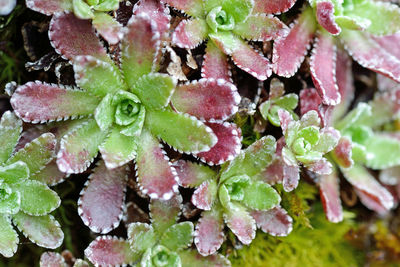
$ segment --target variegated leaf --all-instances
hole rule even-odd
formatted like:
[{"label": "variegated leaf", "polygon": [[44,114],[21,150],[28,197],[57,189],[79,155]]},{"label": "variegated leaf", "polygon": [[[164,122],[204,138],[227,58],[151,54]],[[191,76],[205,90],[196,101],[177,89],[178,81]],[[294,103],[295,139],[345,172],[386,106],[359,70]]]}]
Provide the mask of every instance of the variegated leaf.
[{"label": "variegated leaf", "polygon": [[339,183],[339,178],[335,170],[331,174],[327,175],[320,176],[319,180],[320,192],[321,200],[328,220],[335,223],[339,222],[343,220],[343,214],[341,202],[340,198]]},{"label": "variegated leaf", "polygon": [[289,192],[296,188],[298,185],[300,177],[300,169],[298,165],[293,166],[286,164],[283,160],[283,178],[282,182],[284,190],[287,192]]},{"label": "variegated leaf", "polygon": [[179,86],[178,86],[172,97],[171,102],[178,111],[192,115],[207,121],[214,119],[215,120],[224,120],[237,112],[240,101],[240,97],[235,86],[227,81],[220,79],[203,79]]},{"label": "variegated leaf", "polygon": [[32,180],[36,180],[40,182],[44,183],[50,186],[56,185],[57,184],[63,181],[67,176],[66,174],[61,172],[58,168],[58,167],[56,163],[56,159],[54,159],[41,170],[37,173],[30,176],[29,178]]},{"label": "variegated leaf", "polygon": [[47,1],[39,0],[26,0],[26,6],[31,9],[46,15],[52,15],[57,12],[61,12],[68,11],[72,10],[72,1],[70,0],[45,0]]},{"label": "variegated leaf", "polygon": [[168,200],[156,200],[154,199],[150,201],[149,207],[152,220],[152,225],[157,233],[161,234],[165,232],[166,230],[177,222],[181,212],[182,204],[182,198],[180,194],[174,194],[173,197]]},{"label": "variegated leaf", "polygon": [[193,19],[191,20],[184,20],[180,22],[173,33],[172,38],[172,43],[180,48],[193,49],[198,46],[207,38],[208,32],[208,25],[204,19]]},{"label": "variegated leaf", "polygon": [[213,41],[209,40],[206,47],[201,73],[203,78],[207,78],[222,79],[226,81],[232,81],[231,76],[230,66],[228,62],[228,57],[215,45]]},{"label": "variegated leaf", "polygon": [[1,116],[0,127],[0,148],[1,146],[0,155],[0,163],[2,164],[6,162],[9,158],[13,152],[20,138],[20,135],[22,131],[22,121],[17,118],[14,113],[10,112],[11,111],[7,111]]},{"label": "variegated leaf", "polygon": [[192,222],[180,222],[182,223],[175,224],[168,228],[162,235],[160,239],[160,245],[164,246],[172,251],[180,250],[186,248],[191,245],[193,241],[193,237],[194,227]]},{"label": "variegated leaf", "polygon": [[261,0],[254,0],[255,5],[254,6],[253,13],[264,13],[271,14],[271,13],[275,14],[279,14],[285,12],[291,8],[296,2],[296,0],[267,0],[269,1]]},{"label": "variegated leaf", "polygon": [[250,214],[244,207],[239,204],[229,203],[229,209],[226,210],[224,214],[224,219],[226,224],[242,243],[246,245],[249,245],[255,237],[256,233],[256,222]]},{"label": "variegated leaf", "polygon": [[360,200],[363,205],[377,213],[381,215],[388,213],[388,209],[384,206],[380,199],[375,196],[364,191],[355,189],[355,191]]},{"label": "variegated leaf", "polygon": [[125,166],[111,170],[107,169],[103,161],[101,161],[90,176],[88,181],[85,185],[85,187],[81,192],[78,202],[78,212],[82,220],[93,232],[100,233],[107,233],[118,226],[122,217],[125,198],[126,183],[127,177],[127,171]]},{"label": "variegated leaf", "polygon": [[318,1],[316,4],[316,17],[319,24],[326,30],[331,34],[336,35],[340,33],[341,32],[341,28],[339,26],[335,21],[335,8],[334,3],[328,0],[329,1]]},{"label": "variegated leaf", "polygon": [[163,39],[163,35],[167,35],[170,25],[170,18],[169,11],[168,7],[167,7],[159,1],[157,0],[139,0],[134,7],[133,13],[134,15],[138,15],[142,13],[144,13],[150,16],[151,20],[156,22],[158,31],[161,35],[161,39]]},{"label": "variegated leaf", "polygon": [[41,255],[40,260],[40,267],[68,267],[67,262],[66,264],[65,260],[61,254],[54,252],[45,252]]},{"label": "variegated leaf", "polygon": [[264,232],[274,236],[286,236],[292,231],[293,227],[292,223],[293,221],[292,219],[284,209],[278,206],[272,209],[265,211],[251,211],[251,215],[255,220],[258,227]]},{"label": "variegated leaf", "polygon": [[352,166],[354,162],[352,158],[352,144],[351,140],[347,137],[341,137],[338,144],[332,152],[332,155],[334,159],[337,164],[344,168],[348,168]]},{"label": "variegated leaf", "polygon": [[118,43],[121,39],[123,34],[122,33],[122,25],[117,22],[114,18],[107,14],[102,12],[95,12],[95,15],[92,21],[93,26],[94,26],[97,31],[109,44],[114,45]]},{"label": "variegated leaf", "polygon": [[195,235],[194,242],[196,246],[198,251],[202,256],[206,256],[214,254],[218,250],[222,244],[224,240],[224,235],[223,231],[224,225],[222,215],[217,207],[209,211],[204,211],[196,226],[195,231]]},{"label": "variegated leaf", "polygon": [[152,226],[146,223],[135,222],[135,223],[130,224],[128,228],[128,238],[129,244],[132,250],[137,253],[143,253],[148,249],[154,246],[157,242],[157,235],[156,235]]},{"label": "variegated leaf", "polygon": [[10,101],[13,108],[18,117],[27,122],[36,123],[43,123],[45,122],[66,119],[72,117],[92,115],[99,102],[100,102],[98,98],[86,92],[76,89],[66,88],[51,84],[48,84],[37,81],[38,82],[29,82],[17,88]]},{"label": "variegated leaf", "polygon": [[205,181],[194,191],[194,192],[192,196],[191,201],[193,205],[200,209],[205,210],[211,210],[213,204],[216,198],[217,194],[218,186],[215,180],[214,179],[210,179]]},{"label": "variegated leaf", "polygon": [[187,187],[191,188],[200,186],[203,182],[216,176],[216,172],[210,168],[206,166],[195,163],[188,161],[180,160],[173,163],[178,175],[179,179],[179,185],[183,187]]}]

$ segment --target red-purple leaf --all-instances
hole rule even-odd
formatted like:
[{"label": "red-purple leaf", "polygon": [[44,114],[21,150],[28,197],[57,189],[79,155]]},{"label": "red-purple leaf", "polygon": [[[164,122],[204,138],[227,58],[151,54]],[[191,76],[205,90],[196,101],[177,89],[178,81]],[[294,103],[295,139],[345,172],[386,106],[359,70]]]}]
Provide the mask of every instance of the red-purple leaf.
[{"label": "red-purple leaf", "polygon": [[138,15],[142,13],[146,13],[151,19],[151,20],[156,22],[158,31],[161,35],[161,36],[166,35],[167,35],[167,31],[169,30],[170,24],[170,20],[169,9],[159,1],[155,0],[141,0],[136,3],[133,12],[134,15]]},{"label": "red-purple leaf", "polygon": [[303,11],[297,22],[292,27],[286,36],[278,39],[274,42],[273,53],[273,59],[272,59],[274,71],[277,75],[285,77],[292,77],[297,71],[304,59],[313,37],[316,27],[316,23],[314,18],[312,9],[309,8]]},{"label": "red-purple leaf", "polygon": [[143,130],[140,139],[138,143],[140,144],[138,148],[136,161],[137,173],[137,180],[143,193],[147,194],[152,198],[162,198],[166,200],[170,199],[178,189],[177,183],[178,179],[175,169],[170,165],[169,160],[162,148],[157,139],[152,136],[147,130]]},{"label": "red-purple leaf", "polygon": [[39,181],[47,184],[51,186],[55,185],[62,182],[68,175],[59,171],[59,169],[56,163],[56,160],[52,160],[51,162],[46,165],[46,167],[35,174],[30,176],[30,179]]},{"label": "red-purple leaf", "polygon": [[192,196],[191,201],[193,205],[200,209],[205,210],[211,210],[211,208],[215,200],[215,198],[217,194],[217,186],[216,182],[212,179],[208,180],[207,180],[200,185],[194,192]]},{"label": "red-purple leaf", "polygon": [[127,241],[110,236],[100,236],[93,240],[85,251],[85,255],[91,262],[97,266],[118,266],[126,264],[132,264],[139,259],[139,255],[135,254],[130,248],[128,241]]},{"label": "red-purple leaf", "polygon": [[17,88],[10,101],[13,108],[18,117],[27,122],[38,123],[42,123],[50,121],[65,119],[72,117],[83,116],[92,114],[99,103],[99,99],[88,93],[80,90],[60,87],[56,85],[48,84],[37,81],[35,82],[29,82]]},{"label": "red-purple leaf", "polygon": [[354,163],[352,159],[352,142],[346,137],[341,137],[337,145],[333,151],[333,155],[336,162],[338,164],[342,167],[347,168],[351,167]]},{"label": "red-purple leaf", "polygon": [[384,36],[380,37],[376,36],[371,36],[379,45],[398,59],[400,59],[400,48],[398,44],[400,43],[400,33],[396,33],[398,34]]},{"label": "red-purple leaf", "polygon": [[319,182],[320,188],[320,194],[322,203],[328,220],[335,223],[339,222],[343,220],[343,214],[341,202],[340,198],[339,183],[339,178],[337,175],[335,171],[328,175],[320,176]]},{"label": "red-purple leaf", "polygon": [[328,33],[320,31],[316,39],[314,47],[312,51],[312,55],[310,65],[311,76],[313,80],[315,86],[321,96],[323,103],[327,105],[337,105],[340,101],[340,95],[338,87],[336,81],[336,48],[333,37]]},{"label": "red-purple leaf", "polygon": [[224,214],[224,219],[226,223],[231,230],[244,245],[249,245],[255,237],[256,233],[256,223],[254,219],[250,214],[244,207],[239,204],[230,203],[229,208]]},{"label": "red-purple leaf", "polygon": [[150,211],[152,226],[161,236],[166,230],[177,222],[181,213],[182,207],[182,196],[179,194],[175,194],[168,200],[154,200],[156,199],[151,200],[149,207]]},{"label": "red-purple leaf", "polygon": [[54,252],[46,252],[42,254],[40,258],[40,267],[63,267],[67,266],[65,261],[63,257],[58,253]]},{"label": "red-purple leaf", "polygon": [[31,9],[46,15],[52,15],[57,12],[61,12],[69,10],[72,10],[72,1],[70,0],[49,0],[43,1],[45,0],[26,0],[26,6]]},{"label": "red-purple leaf", "polygon": [[228,57],[211,41],[209,41],[206,48],[202,67],[201,74],[203,78],[207,78],[222,79],[232,82],[231,75],[230,66],[228,62]]},{"label": "red-purple leaf", "polygon": [[178,174],[179,180],[179,184],[183,187],[197,187],[205,181],[213,178],[216,176],[216,172],[209,167],[188,161],[182,160],[174,162],[174,166]]},{"label": "red-purple leaf", "polygon": [[375,195],[370,194],[364,191],[355,189],[355,191],[363,205],[379,214],[383,215],[384,214],[388,212],[388,210],[384,205],[383,207],[382,203],[379,198]]},{"label": "red-purple leaf", "polygon": [[287,236],[291,232],[293,228],[292,223],[292,219],[284,209],[278,206],[274,208],[267,211],[252,211],[251,214],[255,220],[258,227],[264,232],[274,236]]},{"label": "red-purple leaf", "polygon": [[225,162],[234,158],[240,153],[241,145],[241,130],[235,124],[226,122],[222,123],[215,123],[207,122],[206,125],[210,127],[218,139],[217,144],[212,147],[209,151],[196,154],[196,156],[200,158],[200,160],[207,163],[211,165],[219,165]]},{"label": "red-purple leaf", "polygon": [[203,4],[203,0],[163,0],[161,1],[171,6],[176,9],[180,10],[191,16],[196,17],[202,17],[206,14],[204,14]]},{"label": "red-purple leaf", "polygon": [[219,249],[222,244],[224,240],[224,236],[223,229],[224,226],[222,217],[217,208],[212,210],[203,212],[201,217],[195,229],[194,242],[200,254],[204,256],[210,255],[215,253]]},{"label": "red-purple leaf", "polygon": [[306,113],[311,110],[319,111],[319,107],[322,103],[322,100],[320,96],[315,88],[308,88],[300,91],[300,113],[302,117],[305,113]]},{"label": "red-purple leaf", "polygon": [[373,39],[366,33],[361,32],[357,31],[352,31],[343,29],[340,37],[344,44],[346,48],[353,58],[355,60],[362,66],[369,69],[382,74],[400,83],[400,59],[399,59],[392,55],[390,51],[386,50],[377,42]]},{"label": "red-purple leaf", "polygon": [[85,188],[81,192],[78,202],[78,212],[85,225],[87,225],[93,232],[100,233],[107,233],[118,226],[122,217],[125,194],[127,174],[126,167],[116,168],[111,170],[107,169],[103,161],[101,161],[90,176]]},{"label": "red-purple leaf", "polygon": [[192,115],[193,115],[204,120],[224,120],[237,112],[240,101],[240,97],[235,86],[227,81],[220,79],[217,80],[213,79],[204,79],[203,79],[179,86],[178,86],[173,95],[171,101],[174,106],[178,111]]},{"label": "red-purple leaf", "polygon": [[281,128],[283,133],[285,133],[288,128],[289,123],[293,121],[293,119],[289,112],[283,109],[279,109],[281,110],[278,110],[278,114],[280,121]]},{"label": "red-purple leaf", "polygon": [[285,12],[291,8],[296,2],[296,0],[254,0],[255,4],[253,11],[253,13],[264,13],[271,14],[271,13],[275,14],[279,14]]},{"label": "red-purple leaf", "polygon": [[122,37],[122,25],[117,22],[114,18],[107,14],[106,13],[98,12],[94,17],[92,21],[93,26],[94,26],[99,34],[110,44],[114,45],[118,43],[121,39]]},{"label": "red-purple leaf", "polygon": [[105,49],[96,35],[89,20],[80,20],[71,13],[58,13],[53,16],[49,26],[49,37],[52,45],[58,53],[67,59],[73,61],[75,57],[81,55],[81,56],[90,55],[105,61],[110,61]]},{"label": "red-purple leaf", "polygon": [[193,19],[191,20],[184,20],[180,22],[173,33],[172,38],[172,43],[177,46],[181,48],[192,49],[196,47],[202,43],[207,37],[208,31],[208,25],[204,19]]},{"label": "red-purple leaf", "polygon": [[298,185],[300,177],[300,170],[299,166],[291,166],[284,163],[286,162],[282,161],[283,163],[283,181],[282,179],[283,189],[287,192],[289,192],[296,188]]},{"label": "red-purple leaf", "polygon": [[334,16],[335,9],[334,4],[330,1],[318,1],[316,4],[316,15],[318,23],[326,30],[330,33],[334,35],[340,34],[341,30],[341,29],[335,21],[335,14]]},{"label": "red-purple leaf", "polygon": [[332,164],[325,158],[320,159],[320,160],[309,165],[307,165],[307,169],[317,174],[322,175],[327,175],[331,173],[332,171]]}]

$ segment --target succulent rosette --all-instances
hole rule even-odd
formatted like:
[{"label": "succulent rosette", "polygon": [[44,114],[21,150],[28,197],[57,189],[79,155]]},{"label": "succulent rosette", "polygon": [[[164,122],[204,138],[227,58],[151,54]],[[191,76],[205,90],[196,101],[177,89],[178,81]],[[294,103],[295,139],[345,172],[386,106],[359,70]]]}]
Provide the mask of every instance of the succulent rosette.
[{"label": "succulent rosette", "polygon": [[283,35],[287,28],[279,19],[267,14],[285,12],[296,2],[292,0],[283,1],[241,0],[225,0],[221,1],[207,0],[192,0],[188,1],[176,0],[164,0],[163,2],[183,12],[192,17],[192,19],[182,21],[177,27],[173,33],[172,38],[172,43],[182,48],[193,49],[207,39],[210,39],[207,44],[202,70],[202,76],[207,78],[211,77],[216,78],[230,79],[230,72],[227,60],[227,55],[231,57],[236,66],[252,75],[260,80],[265,80],[272,74],[272,65],[268,59],[249,45],[245,40],[256,41],[269,41]]},{"label": "succulent rosette", "polygon": [[291,77],[296,73],[304,59],[312,43],[313,47],[311,54],[310,66],[311,76],[315,86],[325,105],[337,105],[341,98],[339,91],[340,84],[350,77],[345,77],[348,59],[343,54],[343,49],[338,41],[340,41],[351,56],[356,61],[362,66],[384,75],[399,82],[400,56],[397,50],[391,48],[397,46],[400,37],[396,33],[400,31],[399,25],[400,9],[397,5],[386,2],[368,0],[352,1],[341,1],[319,0],[313,1],[309,0],[310,6],[305,6],[299,17],[291,26],[286,35],[277,39],[274,44],[272,61],[274,72],[280,76]]},{"label": "succulent rosette", "polygon": [[274,188],[269,185],[260,175],[270,164],[275,157],[276,143],[272,135],[260,139],[243,151],[234,159],[224,165],[219,173],[205,166],[182,160],[175,163],[179,175],[181,187],[197,188],[192,197],[192,203],[198,208],[204,210],[201,218],[196,226],[194,242],[200,254],[205,256],[215,253],[220,247],[224,240],[223,228],[225,223],[242,243],[247,245],[251,243],[255,236],[257,226],[265,232],[273,235],[284,236],[292,230],[292,220],[284,209],[279,206],[281,198]]},{"label": "succulent rosette", "polygon": [[6,257],[12,257],[17,249],[19,241],[18,235],[13,228],[13,224],[28,238],[34,243],[42,247],[49,248],[56,248],[61,245],[64,236],[59,224],[50,213],[59,206],[61,201],[56,192],[52,190],[44,183],[37,179],[35,175],[45,170],[46,165],[54,158],[56,144],[56,140],[52,134],[48,133],[42,135],[27,144],[22,148],[17,150],[15,148],[19,140],[22,129],[22,122],[12,113],[9,111],[3,114],[0,123],[1,150],[0,158],[0,254]]},{"label": "succulent rosette", "polygon": [[220,254],[216,254],[206,257],[199,255],[198,252],[189,248],[193,242],[194,226],[192,222],[181,222],[177,223],[181,212],[182,204],[182,196],[177,195],[166,201],[152,200],[149,207],[151,214],[151,224],[145,223],[131,223],[128,227],[128,236],[127,240],[119,239],[109,236],[100,236],[93,241],[85,251],[86,257],[95,265],[117,266],[137,263],[143,266],[153,266],[157,267],[168,266],[172,266],[176,267],[183,266],[230,266],[230,261]]}]

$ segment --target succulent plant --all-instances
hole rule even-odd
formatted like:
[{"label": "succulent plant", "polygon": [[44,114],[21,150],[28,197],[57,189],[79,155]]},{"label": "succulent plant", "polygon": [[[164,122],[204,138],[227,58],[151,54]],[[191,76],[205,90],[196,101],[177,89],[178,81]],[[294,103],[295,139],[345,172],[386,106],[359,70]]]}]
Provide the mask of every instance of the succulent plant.
[{"label": "succulent plant", "polygon": [[226,55],[230,55],[236,66],[237,66],[260,80],[265,80],[272,74],[272,66],[269,60],[257,51],[249,46],[245,40],[258,41],[269,41],[283,35],[287,27],[278,19],[267,14],[285,12],[296,2],[293,0],[265,2],[261,0],[225,0],[221,1],[207,0],[192,0],[188,1],[176,0],[164,0],[163,2],[185,13],[194,18],[189,20],[183,20],[177,27],[172,36],[172,43],[182,48],[193,49],[207,39],[211,39],[207,44],[205,57],[202,69],[202,76],[207,78],[211,77],[216,78],[230,79],[230,73]]},{"label": "succulent plant", "polygon": [[109,236],[100,236],[93,241],[85,251],[86,257],[94,264],[98,265],[117,266],[125,264],[132,264],[136,263],[142,266],[153,266],[157,267],[166,266],[230,266],[229,261],[221,255],[215,254],[211,256],[205,257],[200,256],[195,250],[187,249],[192,245],[194,227],[192,222],[183,222],[177,223],[181,210],[182,196],[176,195],[168,201],[152,200],[149,207],[151,213],[152,223],[131,223],[128,227],[128,240],[119,239]]},{"label": "succulent plant", "polygon": [[179,161],[175,163],[180,179],[180,185],[184,187],[196,188],[192,198],[192,203],[198,208],[204,210],[201,218],[196,226],[194,242],[200,254],[205,256],[215,253],[220,247],[224,240],[223,227],[225,222],[240,241],[248,246],[254,238],[256,233],[256,226],[260,227],[263,231],[275,235],[287,235],[291,230],[292,221],[284,209],[279,207],[280,197],[276,191],[258,175],[272,162],[276,147],[276,141],[271,135],[260,139],[243,151],[234,159],[224,165],[219,173],[207,167],[187,161]]},{"label": "succulent plant", "polygon": [[41,255],[40,260],[40,267],[89,267],[89,263],[87,261],[80,259],[75,259],[72,254],[72,253],[67,250],[65,250],[60,254],[56,252],[46,252]]},{"label": "succulent plant", "polygon": [[14,8],[15,8],[17,1],[15,0],[0,0],[0,16],[5,16],[11,13]]},{"label": "succulent plant", "polygon": [[22,148],[15,151],[22,129],[22,122],[12,113],[9,111],[3,114],[0,123],[1,148],[0,159],[1,162],[0,169],[0,252],[4,257],[9,257],[13,256],[17,249],[19,241],[18,235],[13,228],[12,223],[28,238],[33,242],[40,246],[48,248],[56,248],[61,245],[64,236],[59,224],[50,213],[58,207],[61,201],[56,192],[52,190],[44,183],[34,179],[34,175],[42,171],[54,156],[54,152],[56,141],[53,135],[49,133],[44,134],[27,144]]}]

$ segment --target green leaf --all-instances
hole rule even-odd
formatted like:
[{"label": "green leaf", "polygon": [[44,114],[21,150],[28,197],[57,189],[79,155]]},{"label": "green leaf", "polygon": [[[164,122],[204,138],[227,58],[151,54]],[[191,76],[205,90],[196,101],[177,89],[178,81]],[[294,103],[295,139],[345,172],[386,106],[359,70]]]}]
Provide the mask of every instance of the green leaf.
[{"label": "green leaf", "polygon": [[11,185],[12,189],[21,193],[21,204],[20,206],[21,210],[28,214],[36,216],[48,214],[54,210],[60,205],[61,201],[56,192],[52,190],[46,185],[40,182],[33,180],[27,180],[20,183],[15,184]]},{"label": "green leaf", "polygon": [[26,163],[22,162],[23,161],[19,161],[5,166],[0,166],[0,176],[4,183],[11,184],[15,183],[22,182],[28,178],[29,178],[29,169]]},{"label": "green leaf", "polygon": [[250,184],[244,188],[244,197],[241,202],[251,209],[260,210],[267,210],[271,209],[279,204],[281,200],[280,195],[276,191],[276,190],[266,183],[261,181],[250,183]]},{"label": "green leaf", "polygon": [[174,91],[177,83],[176,79],[166,74],[156,73],[149,73],[149,74],[141,76],[134,85],[131,90],[138,96],[143,104],[149,109],[159,109],[167,106]]},{"label": "green leaf", "polygon": [[351,127],[353,127],[360,124],[360,122],[364,120],[364,118],[372,116],[371,111],[371,106],[365,103],[359,103],[356,108],[349,112],[345,117],[335,124],[335,128],[341,132]]},{"label": "green leaf", "polygon": [[240,153],[236,158],[231,161],[226,170],[222,172],[221,177],[221,181],[223,181],[230,177],[237,175],[245,174],[251,177],[256,175],[265,169],[272,161],[275,153],[276,147],[276,141],[274,137],[270,136],[266,136],[255,142],[245,150]]},{"label": "green leaf", "polygon": [[19,139],[20,135],[22,131],[22,121],[15,116],[15,114],[7,110],[3,115],[0,122],[0,163],[5,163],[8,159],[12,153]]},{"label": "green leaf", "polygon": [[180,256],[182,263],[182,267],[199,267],[220,266],[231,266],[231,264],[227,258],[218,253],[205,257],[204,256],[200,256],[196,249],[192,249],[194,250],[184,250],[179,252],[179,256]]},{"label": "green leaf", "polygon": [[160,235],[177,222],[178,219],[181,212],[182,200],[182,196],[179,194],[175,194],[171,199],[167,200],[151,200],[149,207],[152,221],[152,225],[157,233]]},{"label": "green leaf", "polygon": [[51,215],[39,216],[31,216],[20,212],[13,216],[13,222],[24,235],[39,246],[52,249],[59,247],[62,243],[64,235],[58,222]]},{"label": "green leaf", "polygon": [[20,209],[21,200],[21,196],[20,192],[17,192],[13,190],[10,186],[4,183],[0,185],[0,214],[16,214]]},{"label": "green leaf", "polygon": [[25,145],[25,147],[17,151],[7,162],[7,164],[11,164],[20,161],[25,162],[29,169],[30,175],[32,175],[38,172],[44,168],[55,156],[56,140],[54,135],[50,133],[45,133],[40,136],[29,143]]},{"label": "green leaf", "polygon": [[337,16],[335,17],[335,21],[341,28],[345,28],[351,30],[364,30],[368,28],[371,24],[371,22],[368,18],[364,18],[350,14],[347,15],[349,16]]},{"label": "green leaf", "polygon": [[217,143],[217,138],[211,129],[194,117],[189,116],[166,110],[160,111],[147,111],[145,125],[152,133],[154,135],[161,139],[174,148],[187,153],[197,153],[207,151]]},{"label": "green leaf", "polygon": [[234,17],[236,23],[243,22],[251,13],[253,9],[254,3],[254,1],[248,0],[223,0],[222,3],[223,10],[224,10],[230,15]]},{"label": "green leaf", "polygon": [[300,120],[301,128],[312,126],[320,127],[320,119],[318,113],[314,110],[310,110],[302,116]]},{"label": "green leaf", "polygon": [[113,95],[111,94],[107,94],[102,100],[95,110],[94,117],[99,127],[102,131],[106,131],[109,127],[111,127],[114,121],[115,109],[115,107],[116,106],[112,105]]},{"label": "green leaf", "polygon": [[148,224],[144,223],[137,222],[135,223],[131,223],[128,228],[128,239],[130,246],[133,251],[138,253],[142,253],[155,245],[157,241],[157,237],[154,231],[153,227]]},{"label": "green leaf", "polygon": [[313,126],[309,126],[302,129],[298,132],[297,138],[303,138],[307,141],[312,145],[315,145],[319,140],[320,136],[319,131],[319,127]]},{"label": "green leaf", "polygon": [[315,151],[309,151],[304,155],[296,155],[296,159],[304,164],[310,164],[320,160],[320,158],[321,160],[323,155],[321,152]]},{"label": "green leaf", "polygon": [[228,179],[224,182],[224,186],[225,186],[228,192],[230,200],[234,200],[239,201],[243,200],[244,196],[244,188],[245,188],[250,184],[250,180],[249,176],[245,175],[241,175],[239,176],[235,176]]},{"label": "green leaf", "polygon": [[73,9],[74,13],[78,18],[85,19],[89,19],[93,18],[94,15],[92,11],[90,6],[83,0],[73,0]]},{"label": "green leaf", "polygon": [[381,135],[375,133],[370,139],[365,142],[365,148],[367,153],[366,166],[373,169],[378,170],[389,168],[400,164],[400,142],[396,139]]},{"label": "green leaf", "polygon": [[0,242],[0,254],[1,254],[5,257],[12,257],[17,250],[18,245],[19,241],[18,235],[14,229],[13,229],[10,218],[6,215],[2,214],[0,214],[0,237],[1,235]]},{"label": "green leaf", "polygon": [[229,192],[227,188],[223,183],[219,188],[218,192],[219,200],[224,208],[228,208],[229,205],[231,200],[230,197]]},{"label": "green leaf", "polygon": [[118,9],[119,5],[119,0],[103,0],[98,2],[101,2],[93,7],[93,8],[98,11],[112,11]]},{"label": "green leaf", "polygon": [[290,110],[292,110],[296,108],[298,104],[298,95],[293,93],[290,93],[278,98],[275,100],[274,101],[275,104],[289,111]]},{"label": "green leaf", "polygon": [[181,267],[181,261],[179,256],[177,253],[173,252],[162,246],[158,245],[152,249],[148,249],[144,254],[142,257],[141,261],[140,266],[145,267],[162,266]]},{"label": "green leaf", "polygon": [[172,251],[176,251],[181,249],[186,248],[192,244],[193,237],[194,231],[194,227],[192,222],[183,222],[174,225],[167,229],[165,233],[161,236],[160,243],[160,244],[164,246]]}]

